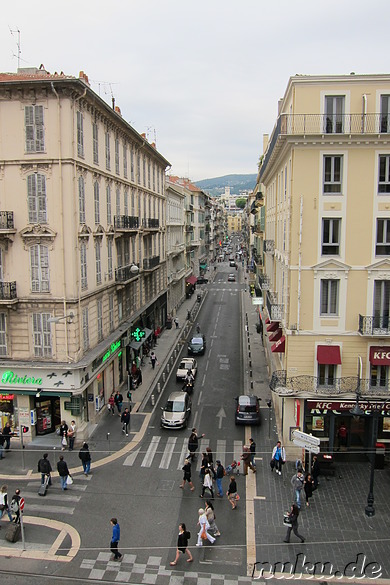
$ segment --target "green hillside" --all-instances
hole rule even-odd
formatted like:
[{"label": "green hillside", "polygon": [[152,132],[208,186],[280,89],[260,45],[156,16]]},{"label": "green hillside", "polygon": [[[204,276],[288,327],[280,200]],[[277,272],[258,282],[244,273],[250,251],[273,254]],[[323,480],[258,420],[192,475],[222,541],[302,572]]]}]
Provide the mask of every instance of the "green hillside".
[{"label": "green hillside", "polygon": [[231,195],[239,195],[240,191],[253,190],[255,186],[257,175],[255,174],[232,174],[219,177],[201,180],[194,183],[203,190],[213,196],[218,196],[223,194],[226,186],[230,187]]}]

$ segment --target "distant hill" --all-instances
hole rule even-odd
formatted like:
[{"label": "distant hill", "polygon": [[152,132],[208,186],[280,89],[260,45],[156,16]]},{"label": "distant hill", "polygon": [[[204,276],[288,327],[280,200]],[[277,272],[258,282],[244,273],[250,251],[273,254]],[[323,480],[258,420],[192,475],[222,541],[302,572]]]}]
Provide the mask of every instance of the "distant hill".
[{"label": "distant hill", "polygon": [[220,177],[201,180],[194,183],[203,190],[211,195],[216,196],[223,194],[226,186],[229,186],[232,195],[239,195],[240,191],[253,190],[255,186],[257,175],[255,174],[235,174],[231,175],[227,175]]}]

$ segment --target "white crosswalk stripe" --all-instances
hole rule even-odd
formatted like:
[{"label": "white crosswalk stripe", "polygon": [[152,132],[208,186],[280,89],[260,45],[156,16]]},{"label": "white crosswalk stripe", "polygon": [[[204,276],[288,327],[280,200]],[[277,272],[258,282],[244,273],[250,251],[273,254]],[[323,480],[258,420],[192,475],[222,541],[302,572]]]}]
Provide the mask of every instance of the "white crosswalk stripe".
[{"label": "white crosswalk stripe", "polygon": [[169,437],[167,443],[166,447],[165,447],[162,459],[159,466],[160,469],[168,469],[174,450],[177,438],[178,437]]},{"label": "white crosswalk stripe", "polygon": [[177,469],[180,470],[181,470],[184,464],[185,459],[188,454],[188,440],[186,437],[183,441],[183,443],[181,451],[179,458]]},{"label": "white crosswalk stripe", "polygon": [[217,440],[216,456],[215,461],[219,460],[222,462],[224,461],[226,450],[226,441],[224,440]]},{"label": "white crosswalk stripe", "polygon": [[141,467],[150,467],[157,450],[161,437],[155,436],[152,439],[148,449],[144,458],[142,462]]}]

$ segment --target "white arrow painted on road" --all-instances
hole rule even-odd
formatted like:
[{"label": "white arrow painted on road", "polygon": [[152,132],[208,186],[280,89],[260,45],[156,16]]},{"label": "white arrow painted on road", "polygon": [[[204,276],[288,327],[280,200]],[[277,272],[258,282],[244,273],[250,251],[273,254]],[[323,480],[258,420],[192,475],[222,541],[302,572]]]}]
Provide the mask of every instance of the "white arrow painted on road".
[{"label": "white arrow painted on road", "polygon": [[216,416],[218,419],[219,417],[219,424],[218,428],[221,429],[222,427],[222,419],[226,417],[226,414],[222,406],[221,408]]}]

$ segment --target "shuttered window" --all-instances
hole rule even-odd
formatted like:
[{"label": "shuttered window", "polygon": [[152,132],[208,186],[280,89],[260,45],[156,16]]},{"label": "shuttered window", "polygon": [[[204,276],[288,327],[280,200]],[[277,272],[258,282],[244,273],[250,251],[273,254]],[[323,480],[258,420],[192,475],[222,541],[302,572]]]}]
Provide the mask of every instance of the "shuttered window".
[{"label": "shuttered window", "polygon": [[100,242],[98,239],[95,243],[95,259],[96,279],[96,284],[101,284],[102,280],[101,265],[101,249]]},{"label": "shuttered window", "polygon": [[99,342],[103,340],[103,304],[101,299],[97,300],[97,322],[98,340]]},{"label": "shuttered window", "polygon": [[49,273],[49,260],[48,247],[40,244],[31,246],[30,251],[31,286],[32,292],[50,292]]},{"label": "shuttered window", "polygon": [[80,224],[85,224],[86,220],[85,203],[85,186],[84,179],[81,175],[78,180],[79,194],[79,220]]},{"label": "shuttered window", "polygon": [[48,313],[44,313],[40,314],[36,313],[33,316],[33,337],[34,353],[35,357],[50,357],[52,353],[51,333],[49,319],[52,316]]},{"label": "shuttered window", "polygon": [[80,243],[80,268],[81,286],[82,290],[83,290],[87,289],[88,285],[87,278],[87,251],[85,242]]},{"label": "shuttered window", "polygon": [[84,145],[83,124],[83,116],[82,112],[78,111],[77,114],[77,146],[78,156],[84,157]]},{"label": "shuttered window", "polygon": [[88,308],[83,308],[82,313],[82,317],[83,339],[83,347],[85,351],[88,350],[89,346],[89,323]]},{"label": "shuttered window", "polygon": [[107,226],[109,226],[112,222],[112,213],[111,194],[111,189],[110,184],[107,184],[106,189],[106,201],[107,221]]},{"label": "shuttered window", "polygon": [[95,180],[94,187],[94,207],[95,223],[96,225],[100,223],[100,202],[99,183]]},{"label": "shuttered window", "polygon": [[0,313],[0,355],[2,356],[6,356],[7,354],[7,344],[6,323],[6,314],[4,313]]},{"label": "shuttered window", "polygon": [[98,142],[98,128],[96,123],[93,123],[92,127],[93,129],[93,162],[98,165],[99,161]]},{"label": "shuttered window", "polygon": [[29,223],[47,223],[46,194],[46,178],[43,174],[35,173],[27,176],[28,208]]},{"label": "shuttered window", "polygon": [[44,152],[44,127],[43,106],[37,105],[25,106],[25,126],[26,148],[26,152]]}]

